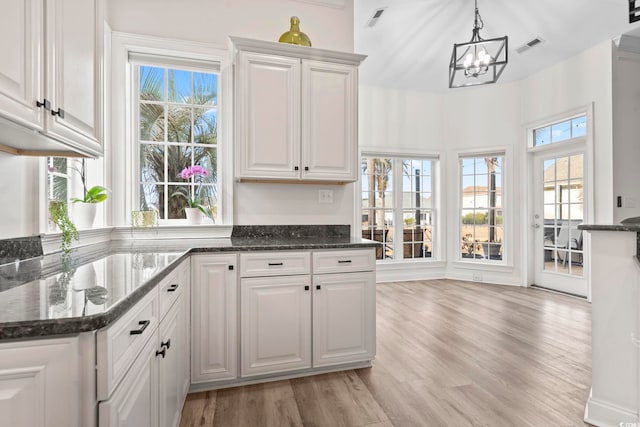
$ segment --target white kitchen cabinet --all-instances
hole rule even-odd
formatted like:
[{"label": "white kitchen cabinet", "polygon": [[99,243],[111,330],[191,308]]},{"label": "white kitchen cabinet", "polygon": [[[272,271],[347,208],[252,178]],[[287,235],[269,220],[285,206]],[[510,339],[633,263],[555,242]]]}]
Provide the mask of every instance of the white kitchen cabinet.
[{"label": "white kitchen cabinet", "polygon": [[2,150],[18,154],[80,154],[92,156],[102,155],[103,29],[103,0],[18,0],[4,6],[0,22],[1,32],[0,51],[3,55],[0,71],[0,142]]},{"label": "white kitchen cabinet", "polygon": [[159,427],[174,427],[178,426],[185,396],[184,391],[184,378],[185,373],[184,366],[187,361],[185,351],[187,329],[184,315],[186,302],[184,295],[180,295],[167,315],[160,324],[159,331],[160,342],[158,346],[160,356],[158,360],[159,378]]},{"label": "white kitchen cabinet", "polygon": [[311,367],[311,295],[309,274],[295,276],[246,278],[241,279],[241,335],[242,339],[241,376],[247,377],[269,373],[279,373]]},{"label": "white kitchen cabinet", "polygon": [[191,383],[191,329],[190,325],[191,321],[191,269],[190,258],[188,258],[180,264],[178,272],[178,279],[180,284],[185,284],[183,303],[182,322],[182,335],[183,343],[180,350],[181,354],[181,366],[180,364],[182,383],[181,394],[182,398],[180,402],[184,402]]},{"label": "white kitchen cabinet", "polygon": [[373,359],[375,355],[375,272],[364,272],[313,275],[313,366],[317,367],[334,365]]},{"label": "white kitchen cabinet", "polygon": [[18,342],[0,343],[0,407],[2,414],[0,425],[13,427],[80,426],[81,378],[79,367],[78,337]]},{"label": "white kitchen cabinet", "polygon": [[357,67],[366,56],[305,47],[231,37],[236,51],[236,99],[237,177],[242,180],[349,182],[357,180],[358,165],[357,150]]},{"label": "white kitchen cabinet", "polygon": [[158,427],[158,358],[162,356],[157,355],[158,333],[156,329],[141,351],[139,356],[133,364],[122,382],[109,399],[99,403],[99,427]]},{"label": "white kitchen cabinet", "polygon": [[237,357],[238,353],[237,322],[237,305],[238,301],[237,280],[237,254],[216,254],[214,255],[194,255],[191,260],[192,272],[191,303],[191,325],[192,329],[191,344],[191,382],[195,383],[235,379],[238,375]]}]

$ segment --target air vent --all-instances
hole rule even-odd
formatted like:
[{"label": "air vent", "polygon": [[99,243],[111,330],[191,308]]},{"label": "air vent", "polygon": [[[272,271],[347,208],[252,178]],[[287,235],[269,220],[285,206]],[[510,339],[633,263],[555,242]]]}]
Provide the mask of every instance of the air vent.
[{"label": "air vent", "polygon": [[371,27],[375,26],[382,15],[386,9],[386,7],[382,7],[382,8],[375,9],[374,12],[370,18],[367,22],[367,27]]},{"label": "air vent", "polygon": [[519,54],[521,54],[534,47],[545,41],[541,37],[536,37],[523,45],[516,50]]}]

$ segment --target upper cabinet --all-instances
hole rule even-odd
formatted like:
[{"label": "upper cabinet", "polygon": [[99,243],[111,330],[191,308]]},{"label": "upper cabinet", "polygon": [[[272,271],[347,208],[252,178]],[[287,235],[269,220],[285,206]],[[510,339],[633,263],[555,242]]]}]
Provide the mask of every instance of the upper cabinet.
[{"label": "upper cabinet", "polygon": [[102,140],[103,46],[103,0],[21,0],[8,2],[0,17],[0,51],[3,59],[0,63],[0,149],[14,154],[37,155],[71,155],[100,156],[103,152]]},{"label": "upper cabinet", "polygon": [[242,180],[347,182],[357,181],[358,175],[357,118],[357,68],[365,56],[286,44],[251,40],[232,37],[235,61],[236,105],[235,124],[236,138],[236,177]]}]

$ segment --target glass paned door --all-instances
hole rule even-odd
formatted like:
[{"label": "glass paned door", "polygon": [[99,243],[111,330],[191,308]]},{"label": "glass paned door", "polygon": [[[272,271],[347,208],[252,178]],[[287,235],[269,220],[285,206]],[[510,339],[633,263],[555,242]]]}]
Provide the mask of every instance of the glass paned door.
[{"label": "glass paned door", "polygon": [[587,293],[587,281],[585,275],[585,260],[583,242],[583,231],[576,228],[585,221],[584,164],[584,155],[580,153],[559,154],[537,154],[534,159],[535,175],[534,215],[535,239],[535,284],[539,286],[586,297]]}]

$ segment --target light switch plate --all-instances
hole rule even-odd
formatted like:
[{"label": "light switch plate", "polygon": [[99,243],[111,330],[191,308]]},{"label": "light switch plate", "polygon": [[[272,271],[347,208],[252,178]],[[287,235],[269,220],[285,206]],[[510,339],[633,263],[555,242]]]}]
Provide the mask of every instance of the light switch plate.
[{"label": "light switch plate", "polygon": [[318,199],[319,203],[329,204],[333,203],[333,190],[319,190],[318,197]]}]

